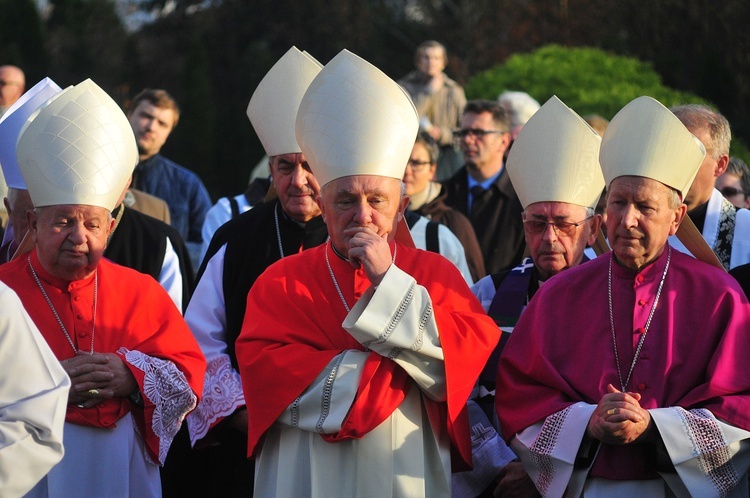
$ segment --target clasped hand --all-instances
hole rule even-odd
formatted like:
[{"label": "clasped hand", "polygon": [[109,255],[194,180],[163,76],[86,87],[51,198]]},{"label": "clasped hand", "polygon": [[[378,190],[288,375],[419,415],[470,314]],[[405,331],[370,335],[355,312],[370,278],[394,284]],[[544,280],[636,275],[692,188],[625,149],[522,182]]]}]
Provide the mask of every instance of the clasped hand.
[{"label": "clasped hand", "polygon": [[[60,361],[71,380],[71,388],[69,394],[69,403],[76,404],[85,408],[89,408],[114,397],[126,397],[135,391],[138,386],[131,372],[118,355],[111,353],[98,353],[90,354],[79,351],[75,357]],[[96,395],[92,395],[91,390],[97,390]]]},{"label": "clasped hand", "polygon": [[645,439],[648,435],[651,422],[651,417],[649,412],[641,407],[639,403],[641,397],[640,393],[622,392],[610,384],[607,387],[607,393],[603,395],[589,421],[587,429],[587,435],[606,444],[619,445],[628,444],[640,439]]}]

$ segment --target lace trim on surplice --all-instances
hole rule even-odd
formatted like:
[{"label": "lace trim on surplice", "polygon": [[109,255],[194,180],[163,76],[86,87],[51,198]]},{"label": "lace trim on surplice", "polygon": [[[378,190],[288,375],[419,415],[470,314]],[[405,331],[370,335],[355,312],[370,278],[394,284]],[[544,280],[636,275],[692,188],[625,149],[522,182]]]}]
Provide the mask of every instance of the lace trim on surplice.
[{"label": "lace trim on surplice", "polygon": [[696,409],[688,411],[680,407],[676,407],[697,453],[697,458],[702,471],[706,474],[721,496],[725,496],[735,488],[739,480],[737,472],[732,463],[732,456],[725,438],[717,421],[707,409]]},{"label": "lace trim on surplice", "polygon": [[188,415],[187,422],[192,444],[205,437],[209,430],[217,421],[230,415],[235,412],[237,408],[245,405],[240,375],[232,366],[231,361],[228,355],[222,354],[208,362],[204,380],[204,389],[201,401],[193,412]]},{"label": "lace trim on surplice", "polygon": [[540,472],[538,481],[536,485],[540,493],[544,496],[547,492],[549,487],[552,483],[554,475],[554,468],[552,454],[557,442],[559,435],[567,417],[573,405],[570,406],[547,417],[539,434],[530,448],[535,463]]},{"label": "lace trim on surplice", "polygon": [[126,361],[135,367],[144,372],[142,395],[154,405],[151,426],[152,430],[159,440],[159,450],[158,455],[159,461],[162,465],[166,458],[168,450],[185,416],[196,406],[197,398],[193,392],[184,375],[173,362],[147,355],[138,351],[131,351],[125,348],[120,348],[116,353],[124,355]]}]

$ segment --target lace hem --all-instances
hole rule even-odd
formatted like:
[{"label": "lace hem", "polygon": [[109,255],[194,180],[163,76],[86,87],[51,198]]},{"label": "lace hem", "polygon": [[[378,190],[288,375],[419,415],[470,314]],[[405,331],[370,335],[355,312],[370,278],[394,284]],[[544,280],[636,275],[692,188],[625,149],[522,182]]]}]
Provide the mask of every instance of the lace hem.
[{"label": "lace hem", "polygon": [[739,477],[732,463],[732,456],[725,438],[718,423],[707,409],[696,409],[688,411],[677,407],[679,413],[694,445],[702,471],[706,474],[721,496],[726,496],[739,483]]},{"label": "lace hem", "polygon": [[245,405],[240,377],[237,371],[233,369],[229,356],[223,354],[208,362],[205,375],[203,397],[196,409],[187,416],[187,424],[192,444],[205,437],[209,430],[217,421],[230,415],[238,408]]},{"label": "lace hem", "polygon": [[547,417],[537,438],[529,449],[531,451],[536,464],[540,471],[539,479],[536,485],[542,495],[545,495],[552,483],[554,475],[554,467],[552,453],[557,443],[558,438],[568,415],[571,410],[573,405],[571,405],[564,409]]},{"label": "lace hem", "polygon": [[120,348],[117,352],[123,355],[128,363],[144,372],[142,395],[154,405],[151,423],[151,428],[159,441],[158,459],[160,464],[164,463],[170,446],[179,429],[182,422],[186,415],[196,406],[197,398],[191,389],[184,375],[173,362],[147,355],[138,351],[131,351],[126,348]]}]

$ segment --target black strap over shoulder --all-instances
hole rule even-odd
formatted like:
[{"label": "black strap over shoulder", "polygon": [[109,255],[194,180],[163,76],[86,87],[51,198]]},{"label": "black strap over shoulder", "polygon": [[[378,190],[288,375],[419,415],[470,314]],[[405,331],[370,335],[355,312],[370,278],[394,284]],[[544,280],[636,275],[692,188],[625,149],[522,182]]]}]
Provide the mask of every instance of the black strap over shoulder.
[{"label": "black strap over shoulder", "polygon": [[429,221],[426,227],[426,249],[431,252],[440,253],[440,248],[439,239],[438,235],[439,223],[435,221]]},{"label": "black strap over shoulder", "polygon": [[228,197],[231,209],[232,217],[233,218],[237,217],[240,213],[239,212],[239,206],[237,200],[233,197]]}]

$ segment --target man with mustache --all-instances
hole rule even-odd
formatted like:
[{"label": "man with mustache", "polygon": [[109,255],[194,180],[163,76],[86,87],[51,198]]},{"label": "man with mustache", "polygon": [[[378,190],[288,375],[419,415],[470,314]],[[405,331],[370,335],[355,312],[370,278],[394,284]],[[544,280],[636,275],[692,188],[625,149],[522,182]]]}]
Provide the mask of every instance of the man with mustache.
[{"label": "man with mustache", "polygon": [[[594,210],[605,183],[597,160],[601,140],[599,135],[581,118],[554,95],[530,119],[517,136],[507,162],[507,171],[525,209],[522,214],[526,243],[531,255],[511,270],[490,275],[479,281],[472,289],[488,313],[502,329],[506,341],[529,300],[548,279],[587,260],[583,250],[593,243],[601,225],[601,215],[595,214]],[[484,434],[492,433],[501,450],[490,453],[482,451],[482,444],[477,444],[474,450],[475,456],[488,455],[475,464],[475,468],[494,464],[496,471],[485,474],[489,478],[496,475],[509,460],[515,458],[496,433],[498,427],[493,423],[495,381],[498,359],[505,341],[501,341],[479,379],[480,393],[475,402],[483,409],[484,416],[470,403],[472,426],[482,423]],[[520,463],[509,463],[502,472],[499,488],[505,491],[523,484],[533,487]],[[454,494],[466,497],[466,486],[478,487],[480,491],[489,484],[486,479],[477,479],[478,471],[464,473],[454,476]],[[486,435],[479,443],[488,442]]]}]

